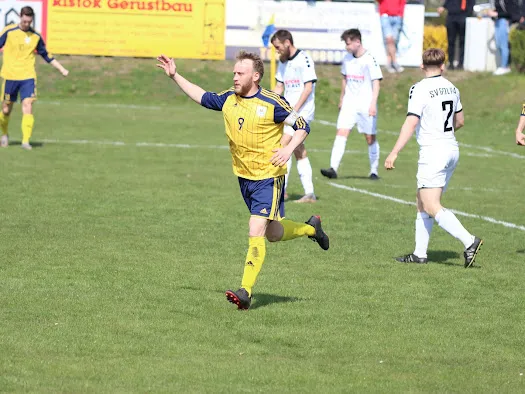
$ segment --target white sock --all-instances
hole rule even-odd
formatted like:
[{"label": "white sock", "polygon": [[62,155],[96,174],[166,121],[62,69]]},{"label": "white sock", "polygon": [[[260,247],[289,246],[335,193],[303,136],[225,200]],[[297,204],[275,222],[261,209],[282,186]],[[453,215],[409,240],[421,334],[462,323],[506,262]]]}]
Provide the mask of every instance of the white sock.
[{"label": "white sock", "polygon": [[454,214],[450,211],[444,208],[443,208],[436,214],[435,219],[439,226],[463,243],[466,250],[474,241],[475,237],[466,230]]},{"label": "white sock", "polygon": [[285,176],[285,186],[284,188],[285,192],[286,192],[288,184],[288,181],[290,173],[292,166],[292,160],[293,154],[292,154],[287,162],[287,173]]},{"label": "white sock", "polygon": [[377,175],[378,173],[378,169],[380,153],[380,147],[377,141],[374,142],[374,143],[368,146],[370,164],[371,168],[370,172]]},{"label": "white sock", "polygon": [[308,157],[303,159],[297,160],[297,168],[300,178],[302,184],[304,189],[305,194],[314,194],[314,188],[312,178],[312,168]]},{"label": "white sock", "polygon": [[330,166],[332,168],[337,171],[338,168],[340,164],[345,151],[346,144],[347,140],[347,137],[336,135],[331,155]]},{"label": "white sock", "polygon": [[415,226],[415,249],[413,254],[421,258],[426,258],[430,236],[432,231],[434,219],[429,216],[426,212],[418,212],[416,217]]}]

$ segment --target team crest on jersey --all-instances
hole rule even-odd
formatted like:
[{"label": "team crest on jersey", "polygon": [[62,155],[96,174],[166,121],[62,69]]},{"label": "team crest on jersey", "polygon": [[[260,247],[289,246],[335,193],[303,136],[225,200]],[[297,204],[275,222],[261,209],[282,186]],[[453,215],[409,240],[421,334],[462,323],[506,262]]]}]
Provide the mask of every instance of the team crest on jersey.
[{"label": "team crest on jersey", "polygon": [[267,111],[267,107],[261,106],[257,106],[256,113],[258,117],[263,117],[265,116]]},{"label": "team crest on jersey", "polygon": [[25,41],[26,44],[29,44],[31,42],[31,38],[28,36],[26,36],[24,41]]}]

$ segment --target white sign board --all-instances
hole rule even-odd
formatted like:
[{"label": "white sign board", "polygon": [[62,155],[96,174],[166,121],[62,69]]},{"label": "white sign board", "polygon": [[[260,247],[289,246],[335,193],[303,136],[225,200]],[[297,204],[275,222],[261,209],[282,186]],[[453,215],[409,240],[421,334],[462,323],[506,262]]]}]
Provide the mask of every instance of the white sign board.
[{"label": "white sign board", "polygon": [[46,33],[42,23],[43,19],[43,1],[39,0],[31,1],[3,0],[0,3],[0,25],[1,29],[10,24],[19,24],[20,20],[20,11],[24,6],[28,6],[32,7],[35,13],[34,21],[32,26],[38,33]]},{"label": "white sign board", "polygon": [[[362,35],[363,46],[370,51],[381,65],[385,65],[387,60],[377,6],[373,3],[350,2],[346,3],[324,2],[317,2],[313,5],[305,1],[241,0],[226,0],[226,57],[232,59],[239,50],[259,51],[265,60],[270,53],[263,46],[262,35],[271,18],[275,17],[275,29],[288,29],[293,34],[295,46],[309,52],[315,62],[340,63],[346,52],[340,37],[343,31],[352,28],[358,28]],[[420,66],[423,43],[424,17],[424,6],[419,4],[405,6],[403,30],[398,45],[398,63],[404,66]]]}]

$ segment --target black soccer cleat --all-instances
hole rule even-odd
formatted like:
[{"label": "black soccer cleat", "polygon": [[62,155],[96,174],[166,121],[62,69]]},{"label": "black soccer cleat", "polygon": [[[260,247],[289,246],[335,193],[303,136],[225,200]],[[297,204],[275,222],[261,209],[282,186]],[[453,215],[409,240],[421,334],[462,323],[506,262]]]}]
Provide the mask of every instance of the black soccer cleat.
[{"label": "black soccer cleat", "polygon": [[227,290],[225,293],[228,301],[236,305],[239,310],[246,310],[250,308],[251,302],[251,298],[248,293],[244,288],[241,288],[235,292],[231,290]]},{"label": "black soccer cleat", "polygon": [[419,257],[414,254],[409,254],[407,255],[402,256],[394,258],[399,262],[408,263],[426,264],[428,262],[427,258],[423,258]]},{"label": "black soccer cleat", "polygon": [[379,180],[380,178],[377,174],[373,173],[372,173],[369,175],[369,179],[372,180]]},{"label": "black soccer cleat", "polygon": [[464,252],[464,256],[465,260],[464,267],[467,268],[471,267],[474,263],[476,257],[484,241],[479,238],[475,237],[475,239],[472,245],[467,248]]},{"label": "black soccer cleat", "polygon": [[322,229],[320,216],[313,216],[305,223],[314,227],[315,231],[315,236],[309,236],[309,238],[318,243],[320,247],[324,250],[329,250],[329,238],[326,233]]},{"label": "black soccer cleat", "polygon": [[322,175],[330,179],[336,179],[337,177],[337,172],[332,168],[328,168],[330,169],[321,169],[320,171]]}]

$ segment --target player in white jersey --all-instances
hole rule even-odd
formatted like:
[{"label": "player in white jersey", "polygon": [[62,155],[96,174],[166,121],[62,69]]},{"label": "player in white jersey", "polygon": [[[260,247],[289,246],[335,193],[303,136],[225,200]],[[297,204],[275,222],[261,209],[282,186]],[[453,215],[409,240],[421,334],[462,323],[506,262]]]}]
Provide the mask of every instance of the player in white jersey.
[{"label": "player in white jersey", "polygon": [[459,149],[454,132],[465,124],[459,90],[449,81],[441,76],[444,69],[445,54],[441,49],[431,48],[423,53],[423,68],[426,78],[411,87],[409,96],[407,116],[395,145],[385,162],[385,169],[393,170],[398,154],[408,142],[416,129],[417,142],[420,146],[417,177],[417,215],[415,225],[415,249],[413,253],[396,258],[397,261],[408,263],[427,263],[427,251],[434,220],[443,229],[463,243],[464,247],[465,269],[472,266],[483,241],[466,230],[454,214],[441,205],[441,195],[446,190],[459,158]]},{"label": "player in white jersey", "polygon": [[522,109],[519,122],[516,131],[516,144],[518,145],[525,146],[525,134],[523,134],[523,130],[525,129],[525,102],[522,106]]},{"label": "player in white jersey", "polygon": [[348,136],[353,127],[357,125],[358,132],[364,134],[368,145],[370,168],[369,179],[378,180],[378,171],[380,148],[376,139],[377,107],[377,102],[380,89],[380,82],[383,76],[380,68],[373,56],[361,44],[361,32],[357,29],[349,29],[342,34],[341,40],[345,42],[348,53],[343,60],[341,71],[343,75],[339,107],[340,111],[337,122],[337,132],[332,151],[329,169],[321,169],[322,175],[331,178],[337,178],[337,172],[345,151]]},{"label": "player in white jersey", "polygon": [[[272,36],[271,41],[279,54],[280,58],[276,74],[276,85],[273,91],[281,96],[284,90],[284,96],[297,113],[309,123],[314,119],[315,107],[315,85],[317,78],[313,61],[309,55],[294,46],[292,34],[286,30],[279,30]],[[297,168],[304,191],[304,196],[297,200],[298,203],[316,202],[312,177],[312,168],[304,144],[300,144],[294,152],[297,162]],[[284,147],[290,142],[294,133],[294,128],[285,125],[281,142]],[[289,176],[292,165],[292,156],[287,163],[287,174],[285,178],[285,199],[288,199],[287,189]]]}]

